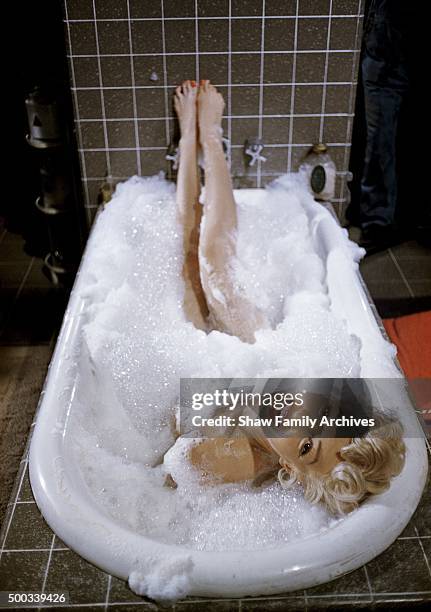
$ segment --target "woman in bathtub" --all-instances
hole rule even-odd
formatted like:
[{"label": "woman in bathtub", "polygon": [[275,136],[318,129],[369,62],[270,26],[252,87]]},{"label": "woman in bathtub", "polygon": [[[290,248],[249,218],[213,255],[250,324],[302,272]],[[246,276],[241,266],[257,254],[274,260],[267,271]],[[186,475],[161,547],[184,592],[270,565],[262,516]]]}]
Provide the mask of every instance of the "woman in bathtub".
[{"label": "woman in bathtub", "polygon": [[[231,263],[236,251],[237,217],[231,179],[223,150],[221,122],[224,105],[223,97],[208,80],[202,80],[199,89],[194,81],[186,81],[176,89],[174,103],[180,124],[181,136],[179,146],[180,158],[177,182],[177,202],[179,219],[183,227],[185,296],[184,309],[187,317],[196,327],[207,330],[214,329],[236,336],[245,342],[253,343],[255,331],[268,325],[265,315],[249,300],[235,283]],[[323,502],[332,513],[348,513],[369,495],[379,493],[388,488],[391,478],[401,471],[404,460],[404,448],[400,424],[382,417],[380,425],[360,438],[267,437],[262,435],[251,437],[242,433],[229,439],[223,438],[204,439],[188,447],[187,458],[199,471],[204,482],[231,482],[248,481],[261,482],[267,475],[278,475],[281,484],[287,487],[298,481],[302,484],[306,499],[313,503]],[[205,194],[203,208],[199,201],[200,187],[198,164],[198,147],[203,153],[205,178]],[[167,466],[174,450],[183,442],[178,441],[164,459]]]}]

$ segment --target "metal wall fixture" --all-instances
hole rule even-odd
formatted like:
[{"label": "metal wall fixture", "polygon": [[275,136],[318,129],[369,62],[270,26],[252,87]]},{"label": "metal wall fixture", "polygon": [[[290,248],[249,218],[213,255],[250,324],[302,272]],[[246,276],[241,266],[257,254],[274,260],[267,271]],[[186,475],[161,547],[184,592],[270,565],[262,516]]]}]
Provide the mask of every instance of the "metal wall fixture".
[{"label": "metal wall fixture", "polygon": [[54,285],[68,284],[69,272],[73,278],[76,248],[75,239],[71,222],[71,191],[67,168],[68,167],[67,154],[61,121],[59,105],[55,95],[49,94],[36,88],[25,100],[29,129],[26,139],[29,145],[34,149],[37,156],[41,183],[41,192],[35,201],[35,206],[41,215],[45,216],[49,245],[49,252],[44,259],[44,265],[45,271]]},{"label": "metal wall fixture", "polygon": [[248,166],[254,166],[256,162],[260,161],[262,162],[266,162],[267,158],[260,153],[263,151],[264,145],[262,139],[257,138],[245,140],[244,149],[244,154],[249,157]]}]

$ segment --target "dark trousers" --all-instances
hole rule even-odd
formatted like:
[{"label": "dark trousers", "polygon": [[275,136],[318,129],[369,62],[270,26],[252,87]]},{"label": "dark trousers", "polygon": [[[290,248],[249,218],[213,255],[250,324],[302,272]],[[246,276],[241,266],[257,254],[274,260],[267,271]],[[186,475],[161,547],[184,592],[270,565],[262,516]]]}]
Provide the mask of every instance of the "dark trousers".
[{"label": "dark trousers", "polygon": [[364,43],[361,67],[364,91],[367,138],[363,173],[361,183],[360,223],[363,230],[371,225],[391,226],[396,222],[397,196],[396,142],[399,112],[409,84],[407,60],[404,48],[405,42],[404,27],[401,3],[396,0],[373,0],[370,5],[364,30]]}]

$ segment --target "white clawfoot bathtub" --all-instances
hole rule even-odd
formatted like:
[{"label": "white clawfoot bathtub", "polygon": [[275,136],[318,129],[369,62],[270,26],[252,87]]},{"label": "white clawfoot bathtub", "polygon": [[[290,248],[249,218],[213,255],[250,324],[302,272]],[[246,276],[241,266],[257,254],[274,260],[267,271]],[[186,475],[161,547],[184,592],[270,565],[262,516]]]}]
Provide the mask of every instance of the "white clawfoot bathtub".
[{"label": "white clawfoot bathtub", "polygon": [[[387,548],[403,530],[414,512],[421,496],[427,475],[427,459],[425,442],[413,408],[406,405],[399,417],[409,435],[406,439],[407,454],[404,468],[386,493],[370,499],[355,512],[318,534],[265,550],[220,552],[200,551],[162,543],[134,532],[109,516],[95,503],[80,473],[68,444],[68,422],[74,408],[80,368],[89,368],[85,355],[76,353],[88,303],[82,295],[83,279],[91,268],[95,237],[101,229],[96,219],[71,296],[43,392],[30,450],[30,478],[36,501],[48,524],[68,546],[105,571],[122,579],[129,579],[132,587],[141,582],[147,572],[156,572],[159,563],[169,574],[187,573],[187,586],[178,592],[182,595],[230,597],[272,594],[306,588],[331,580],[364,564]],[[362,338],[361,360],[372,362],[379,358],[378,345],[385,342],[355,265],[345,257],[345,241],[340,227],[328,210],[322,207],[320,212],[308,210],[313,238],[321,256],[326,259],[326,280],[332,310],[347,321],[349,332]],[[259,196],[259,190],[241,190],[234,193],[238,201]],[[171,565],[166,569],[166,558]],[[68,393],[61,393],[66,386]]]}]

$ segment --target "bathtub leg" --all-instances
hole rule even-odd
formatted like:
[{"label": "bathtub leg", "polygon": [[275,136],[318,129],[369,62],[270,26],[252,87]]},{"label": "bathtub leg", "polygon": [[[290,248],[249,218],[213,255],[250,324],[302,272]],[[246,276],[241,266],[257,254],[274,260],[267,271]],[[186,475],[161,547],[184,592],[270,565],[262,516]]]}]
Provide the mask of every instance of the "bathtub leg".
[{"label": "bathtub leg", "polygon": [[187,317],[197,328],[206,329],[206,320],[208,312],[205,296],[200,280],[198,254],[199,234],[202,212],[202,207],[199,201],[200,186],[197,159],[197,137],[196,102],[197,88],[192,86],[191,81],[186,81],[175,91],[174,104],[179,120],[181,132],[180,147],[180,158],[177,179],[177,190],[176,194],[178,217],[183,229],[184,260],[183,275],[185,283],[184,308]]}]

